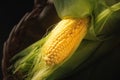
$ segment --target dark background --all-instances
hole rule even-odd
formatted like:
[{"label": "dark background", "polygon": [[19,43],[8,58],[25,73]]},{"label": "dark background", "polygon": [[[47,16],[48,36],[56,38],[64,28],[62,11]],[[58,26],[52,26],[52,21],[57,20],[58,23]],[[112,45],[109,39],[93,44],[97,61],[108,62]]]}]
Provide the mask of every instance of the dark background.
[{"label": "dark background", "polygon": [[[1,64],[2,57],[3,51],[3,45],[6,40],[8,37],[11,30],[14,26],[14,25],[18,23],[21,18],[23,17],[26,12],[30,12],[32,9],[34,2],[34,0],[1,0],[0,3],[0,77],[2,77]],[[2,78],[0,78],[0,80],[2,80]]]}]

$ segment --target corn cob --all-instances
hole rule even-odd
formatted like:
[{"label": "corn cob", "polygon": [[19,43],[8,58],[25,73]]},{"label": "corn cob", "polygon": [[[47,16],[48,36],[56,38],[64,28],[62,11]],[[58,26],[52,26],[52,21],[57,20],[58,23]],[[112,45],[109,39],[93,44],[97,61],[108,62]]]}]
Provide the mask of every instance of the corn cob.
[{"label": "corn cob", "polygon": [[47,41],[44,45],[42,49],[42,52],[45,58],[44,58],[46,62],[46,64],[50,65],[57,64],[58,64],[64,60],[67,56],[71,54],[72,51],[73,53],[76,47],[76,43],[78,47],[78,45],[82,40],[85,35],[87,31],[87,21],[88,23],[87,19],[77,19],[79,20],[73,19],[67,19],[63,20],[60,22],[58,24],[53,30],[51,33],[51,35]]}]

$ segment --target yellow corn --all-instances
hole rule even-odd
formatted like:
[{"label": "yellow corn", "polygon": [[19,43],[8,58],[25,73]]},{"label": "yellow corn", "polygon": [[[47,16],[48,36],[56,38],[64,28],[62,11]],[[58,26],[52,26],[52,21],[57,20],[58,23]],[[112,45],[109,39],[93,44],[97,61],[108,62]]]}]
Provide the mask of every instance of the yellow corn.
[{"label": "yellow corn", "polygon": [[50,36],[42,48],[42,53],[45,55],[43,56],[45,61],[47,65],[51,65],[58,64],[67,58],[70,54],[74,52],[76,48],[82,40],[85,35],[87,31],[87,27],[88,19],[63,19],[63,20],[59,22],[55,28],[51,31]]}]

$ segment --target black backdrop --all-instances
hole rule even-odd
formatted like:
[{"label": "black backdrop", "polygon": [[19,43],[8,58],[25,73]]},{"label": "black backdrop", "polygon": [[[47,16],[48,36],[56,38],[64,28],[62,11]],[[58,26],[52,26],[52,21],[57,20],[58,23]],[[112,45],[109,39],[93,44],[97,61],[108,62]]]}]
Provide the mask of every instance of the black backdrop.
[{"label": "black backdrop", "polygon": [[2,56],[3,52],[2,54],[3,50],[3,45],[5,41],[8,37],[9,34],[11,30],[14,26],[16,24],[17,24],[22,17],[26,12],[31,11],[33,6],[34,0],[1,0],[0,3],[0,78],[1,76],[0,80],[2,80],[2,76],[1,65]]}]

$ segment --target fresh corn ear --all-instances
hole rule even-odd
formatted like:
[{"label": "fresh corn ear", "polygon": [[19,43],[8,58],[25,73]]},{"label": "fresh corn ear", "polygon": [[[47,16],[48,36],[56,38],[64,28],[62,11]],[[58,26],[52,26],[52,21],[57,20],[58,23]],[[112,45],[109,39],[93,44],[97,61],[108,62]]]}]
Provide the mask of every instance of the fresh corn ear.
[{"label": "fresh corn ear", "polygon": [[[15,74],[20,71],[20,72],[24,73],[28,73],[25,75],[28,76],[24,79],[26,80],[44,80],[44,78],[46,78],[54,72],[59,66],[64,65],[67,60],[69,60],[69,59],[74,53],[85,36],[86,35],[88,26],[89,18],[79,19],[74,19],[70,18],[72,19],[65,19],[61,20],[51,32],[44,39],[39,41],[33,45],[32,46],[32,51],[26,56],[16,62],[14,68],[15,66],[15,71],[14,69],[13,74]],[[22,54],[24,52],[23,50]],[[37,46],[36,48],[34,47]],[[62,74],[61,71],[60,73]]]},{"label": "fresh corn ear", "polygon": [[87,26],[88,20],[86,19],[65,19],[61,21],[60,21],[54,29],[52,30],[51,35],[42,48],[42,52],[40,53],[43,53],[43,56],[45,60],[47,65],[51,65],[58,64],[62,62],[70,55],[72,54],[70,53],[73,53],[78,46],[79,44],[82,40],[87,32]]}]

